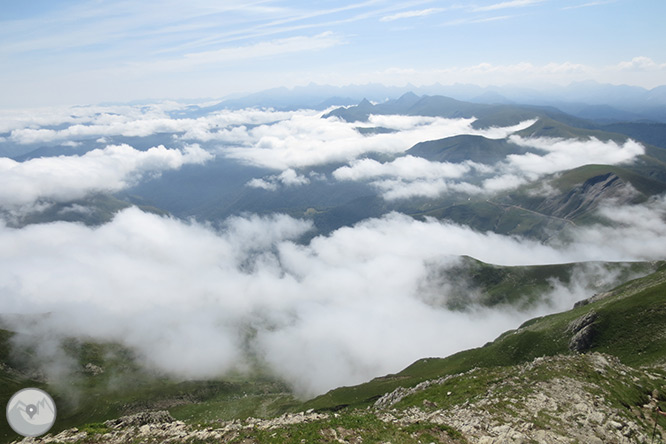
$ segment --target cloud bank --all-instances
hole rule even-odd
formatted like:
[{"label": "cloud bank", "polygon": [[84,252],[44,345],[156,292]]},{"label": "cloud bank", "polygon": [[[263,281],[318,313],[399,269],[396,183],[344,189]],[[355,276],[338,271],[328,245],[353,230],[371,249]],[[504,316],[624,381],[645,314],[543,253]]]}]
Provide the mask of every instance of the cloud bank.
[{"label": "cloud bank", "polygon": [[136,150],[127,144],[107,146],[103,149],[96,149],[79,156],[42,157],[19,162],[0,156],[0,207],[11,209],[24,206],[31,206],[40,200],[65,201],[81,198],[92,192],[104,191],[109,192],[118,191],[131,185],[146,177],[171,169],[176,169],[185,164],[201,164],[214,157],[197,145],[188,145],[183,150],[168,149],[163,146],[154,147],[144,151]]},{"label": "cloud bank", "polygon": [[[327,236],[316,237],[306,244],[294,242],[313,227],[310,222],[281,215],[230,218],[220,229],[145,213],[133,208],[120,212],[111,223],[96,228],[61,222],[15,229],[0,225],[0,284],[3,290],[3,313],[51,313],[30,330],[31,335],[55,337],[70,335],[120,342],[136,350],[144,365],[183,378],[214,377],[245,366],[248,353],[258,356],[278,375],[290,383],[300,395],[311,396],[337,386],[358,383],[375,376],[399,370],[420,357],[441,356],[481,344],[534,315],[570,307],[574,300],[594,291],[587,287],[558,287],[549,304],[525,311],[478,309],[457,313],[424,301],[422,292],[433,263],[442,268],[456,264],[458,255],[469,255],[487,262],[506,265],[561,263],[572,261],[662,259],[666,246],[666,202],[661,198],[642,208],[640,221],[631,216],[637,208],[606,209],[606,216],[621,224],[620,228],[595,227],[573,231],[574,244],[549,245],[524,239],[477,232],[467,227],[432,220],[418,221],[396,213],[340,229]],[[447,298],[446,287],[431,285],[439,298]]]},{"label": "cloud bank", "polygon": [[355,160],[333,172],[333,177],[338,180],[367,180],[378,189],[386,200],[420,197],[433,198],[448,192],[457,192],[471,194],[492,193],[516,188],[527,183],[533,182],[546,175],[560,172],[591,164],[601,164],[614,165],[630,163],[645,152],[645,147],[631,139],[622,144],[612,141],[601,141],[595,138],[586,139],[528,138],[512,135],[507,138],[513,144],[531,149],[531,152],[523,154],[510,154],[502,161],[492,166],[484,165],[468,161],[457,163],[431,161],[410,156],[400,157],[389,162],[381,163],[372,159]]}]

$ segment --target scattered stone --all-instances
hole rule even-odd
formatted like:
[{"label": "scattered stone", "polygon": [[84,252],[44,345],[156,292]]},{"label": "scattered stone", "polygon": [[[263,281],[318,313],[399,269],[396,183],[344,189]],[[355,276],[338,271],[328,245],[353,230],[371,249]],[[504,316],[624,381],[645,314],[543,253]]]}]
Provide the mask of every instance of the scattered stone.
[{"label": "scattered stone", "polygon": [[176,420],[170,415],[168,411],[155,411],[153,412],[141,412],[133,415],[125,416],[104,422],[104,425],[110,428],[115,428],[115,429],[133,426],[141,426],[149,424],[170,423]]},{"label": "scattered stone", "polygon": [[[626,410],[603,399],[609,386],[604,385],[604,378],[575,379],[582,369],[626,377],[630,384],[634,376],[643,372],[624,365],[616,358],[598,353],[581,355],[540,357],[522,365],[510,367],[500,378],[493,376],[484,395],[477,395],[445,408],[438,408],[437,404],[427,399],[423,401],[423,408],[395,409],[394,405],[405,397],[424,390],[435,390],[446,381],[449,388],[460,377],[462,382],[476,377],[481,378],[487,373],[472,374],[478,370],[423,382],[412,388],[399,388],[379,399],[371,409],[361,412],[402,428],[414,424],[451,427],[459,431],[464,439],[458,440],[443,433],[440,442],[457,443],[461,441],[492,444],[509,443],[515,444],[536,442],[550,444],[581,442],[595,444],[610,443],[625,444],[650,442],[653,422],[645,421],[651,419],[660,393],[653,393],[642,412],[640,405]],[[214,426],[196,426],[177,421],[166,411],[147,411],[107,421],[108,433],[98,434],[72,429],[38,438],[25,438],[22,443],[130,444],[140,442],[148,444],[194,442],[231,442],[256,443],[258,438],[252,433],[264,433],[276,437],[281,428],[304,423],[322,421],[318,434],[327,442],[361,443],[361,433],[357,430],[325,423],[327,419],[344,415],[340,413],[325,414],[309,410],[305,412],[288,413],[272,419],[250,418],[245,420],[217,421]],[[661,436],[662,431],[660,426],[656,436]],[[586,327],[582,321],[579,332]]]},{"label": "scattered stone", "polygon": [[92,363],[87,363],[84,368],[84,373],[94,376],[96,376],[104,373],[104,369],[103,368]]}]

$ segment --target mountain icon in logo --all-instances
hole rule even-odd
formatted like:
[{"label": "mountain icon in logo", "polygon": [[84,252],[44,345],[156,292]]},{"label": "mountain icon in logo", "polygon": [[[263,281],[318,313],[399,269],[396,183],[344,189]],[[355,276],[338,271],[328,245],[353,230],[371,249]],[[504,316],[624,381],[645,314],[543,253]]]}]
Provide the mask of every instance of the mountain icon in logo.
[{"label": "mountain icon in logo", "polygon": [[39,436],[47,432],[51,428],[55,421],[56,415],[56,409],[55,404],[50,395],[42,390],[35,388],[26,388],[14,394],[7,405],[7,409],[6,414],[8,423],[15,432],[26,437],[34,437]]}]

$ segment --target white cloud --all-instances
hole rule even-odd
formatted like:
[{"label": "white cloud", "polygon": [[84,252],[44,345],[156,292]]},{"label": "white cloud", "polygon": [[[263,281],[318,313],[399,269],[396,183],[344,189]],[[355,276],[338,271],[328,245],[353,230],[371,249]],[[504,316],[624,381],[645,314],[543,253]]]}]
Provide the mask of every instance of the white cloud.
[{"label": "white cloud", "polygon": [[407,180],[443,178],[459,178],[470,171],[476,164],[472,162],[457,163],[441,162],[432,162],[422,158],[408,155],[386,163],[381,163],[372,159],[364,159],[352,161],[350,166],[341,167],[333,172],[333,176],[339,180],[362,180],[386,176],[396,176]]},{"label": "white cloud", "polygon": [[[183,109],[186,105],[174,102],[165,101],[148,105],[134,106],[125,105],[105,106],[84,106],[56,107],[16,110],[0,110],[0,132],[10,132],[23,129],[37,129],[43,127],[63,125],[98,125],[102,126],[124,122],[132,122],[138,120],[163,119],[168,118],[168,112]],[[36,140],[40,143],[48,140]],[[20,137],[16,141],[21,141]]]},{"label": "white cloud", "polygon": [[427,9],[406,11],[382,17],[380,21],[384,22],[388,22],[402,19],[418,17],[422,17],[438,13],[445,9],[439,8],[429,8]]},{"label": "white cloud", "polygon": [[149,72],[157,72],[179,70],[187,70],[208,64],[230,63],[262,58],[274,58],[282,55],[322,50],[344,44],[345,40],[328,31],[312,36],[300,36],[277,39],[245,45],[224,48],[213,50],[188,53],[173,59],[135,63],[119,69],[121,71],[138,72],[144,75]]},{"label": "white cloud", "polygon": [[509,155],[506,164],[509,169],[514,169],[528,175],[533,174],[541,175],[570,169],[589,164],[604,164],[613,165],[632,162],[638,156],[644,154],[645,150],[643,146],[633,140],[629,140],[621,145],[611,140],[604,142],[592,137],[586,140],[576,139],[532,138],[525,139],[519,136],[512,136],[508,139],[517,145],[534,148],[545,151],[545,155],[530,153],[519,155]]},{"label": "white cloud", "polygon": [[[478,130],[472,127],[475,118],[463,119],[447,119],[435,117],[390,115],[370,115],[368,122],[348,123],[335,118],[321,119],[319,113],[299,111],[275,123],[260,125],[250,129],[244,128],[236,128],[231,132],[219,132],[219,139],[238,146],[223,148],[222,152],[229,157],[259,166],[281,170],[318,165],[334,162],[348,162],[364,154],[372,152],[394,154],[402,153],[419,142],[444,138],[464,134],[475,134],[493,138],[503,138],[512,133],[530,126],[534,121],[526,121],[511,127]],[[355,130],[356,126],[366,128],[380,127],[397,130],[396,132],[364,135]]]},{"label": "white cloud", "polygon": [[[469,194],[492,193],[516,188],[524,184],[532,182],[545,175],[567,170],[590,164],[602,164],[613,165],[633,162],[637,156],[644,154],[644,146],[632,140],[619,144],[613,141],[604,142],[594,138],[586,139],[523,138],[513,135],[508,138],[511,143],[536,150],[525,154],[510,154],[503,161],[491,166],[471,162],[453,163],[432,162],[425,159],[409,156],[401,157],[389,162],[381,163],[371,159],[354,160],[347,166],[339,168],[333,172],[333,177],[338,180],[367,180],[381,191],[384,199],[390,200],[417,197],[434,198],[446,193],[453,192]],[[497,135],[505,134],[507,129],[498,128],[489,130]],[[522,124],[513,128],[523,128]]]},{"label": "white cloud", "polygon": [[577,9],[589,7],[600,6],[612,3],[613,3],[617,0],[606,0],[602,1],[597,1],[589,2],[577,5],[575,5],[564,7],[561,9],[566,10]]},{"label": "white cloud", "polygon": [[372,159],[364,159],[353,161],[347,166],[339,168],[333,172],[333,177],[338,180],[349,180],[353,181],[370,180],[371,184],[380,190],[384,199],[388,200],[403,199],[414,197],[421,197],[434,198],[446,192],[459,192],[475,194],[482,191],[477,187],[463,182],[456,182],[450,179],[458,179],[473,171],[485,171],[487,167],[473,162],[456,163],[440,162],[432,162],[422,158],[409,156],[400,157],[390,162],[381,163]]},{"label": "white cloud", "polygon": [[505,190],[514,189],[528,182],[528,181],[524,176],[520,176],[515,174],[504,174],[489,178],[484,180],[482,186],[484,190],[492,193]]},{"label": "white cloud", "polygon": [[644,56],[634,57],[631,61],[626,61],[618,64],[618,69],[625,71],[645,71],[666,70],[666,63],[660,64],[656,63],[653,59]]},{"label": "white cloud", "polygon": [[253,188],[263,189],[269,191],[275,191],[278,189],[278,185],[276,182],[269,180],[259,178],[255,178],[247,182],[246,186]]},{"label": "white cloud", "polygon": [[277,175],[273,175],[262,178],[257,178],[250,180],[247,184],[248,187],[259,188],[271,191],[276,191],[280,185],[289,187],[306,185],[310,183],[310,179],[304,176],[299,174],[293,169],[288,169]]},{"label": "white cloud", "polygon": [[437,178],[421,179],[412,180],[396,179],[376,180],[370,183],[380,190],[384,199],[389,200],[407,199],[415,197],[434,198],[450,192],[469,194],[477,194],[485,191],[477,186],[464,182],[458,182]]},{"label": "white cloud", "polygon": [[512,0],[503,2],[496,3],[485,6],[481,6],[473,8],[473,11],[478,12],[492,11],[511,8],[517,8],[530,6],[538,4],[543,2],[546,0]]},{"label": "white cloud", "polygon": [[582,227],[573,231],[573,244],[584,245],[586,253],[590,256],[608,258],[608,260],[622,261],[631,258],[655,259],[664,256],[664,239],[666,239],[666,197],[662,196],[650,200],[646,204],[639,206],[619,206],[607,201],[598,212],[612,222],[612,226],[602,226]]},{"label": "white cloud", "polygon": [[476,132],[470,125],[475,119],[451,119],[405,116],[373,116],[370,123],[389,128],[403,129],[399,132],[364,136],[355,130],[355,125],[334,118],[322,119],[320,114],[296,112],[289,118],[273,124],[257,126],[244,132],[245,141],[241,141],[239,136],[236,142],[243,146],[224,148],[222,152],[229,157],[255,165],[274,169],[283,170],[336,162],[346,162],[368,152],[397,153],[404,152],[420,141]]},{"label": "white cloud", "polygon": [[[532,85],[541,83],[566,85],[574,81],[582,81],[594,78],[600,81],[610,81],[609,76],[617,71],[617,67],[601,68],[571,61],[563,61],[551,62],[539,65],[529,61],[523,61],[518,63],[506,64],[499,64],[484,62],[473,65],[455,65],[447,67],[432,69],[418,69],[407,67],[392,67],[385,70],[373,73],[367,77],[367,81],[373,80],[396,86],[408,83],[423,86],[430,85],[446,77],[451,84],[458,82],[476,84],[481,86],[498,85],[515,85],[517,76]],[[509,19],[513,16],[496,17],[477,19],[468,18],[450,21],[447,25],[457,25]]]},{"label": "white cloud", "polygon": [[[627,225],[616,229],[601,226],[571,231],[576,243],[555,247],[519,238],[476,232],[469,228],[431,220],[417,221],[404,215],[392,214],[340,229],[302,245],[292,241],[312,228],[311,223],[284,216],[232,218],[217,232],[203,225],[150,215],[131,208],[120,212],[111,223],[95,228],[62,222],[11,229],[0,224],[0,283],[3,289],[3,313],[51,313],[34,326],[18,324],[14,328],[30,328],[30,335],[56,337],[76,335],[121,342],[137,351],[147,366],[181,377],[201,378],[218,376],[233,368],[243,367],[245,354],[251,352],[263,358],[272,370],[292,384],[300,394],[310,395],[396,371],[423,356],[442,356],[481,344],[534,315],[568,307],[582,293],[561,289],[551,304],[526,313],[481,309],[460,313],[427,302],[421,293],[434,263],[443,268],[456,263],[458,255],[468,255],[492,263],[509,265],[563,263],[575,261],[661,259],[666,248],[665,201],[608,212],[608,216]],[[430,289],[445,300],[447,289],[434,282]],[[257,333],[253,337],[242,335],[250,327]]]},{"label": "white cloud", "polygon": [[452,20],[447,22],[442,25],[446,26],[455,26],[471,24],[485,23],[506,20],[514,18],[514,16],[508,15],[499,16],[476,18],[467,18]]},{"label": "white cloud", "polygon": [[92,191],[117,191],[137,182],[140,178],[171,169],[176,169],[187,163],[203,163],[212,158],[211,154],[196,145],[189,145],[182,150],[168,149],[163,146],[154,147],[144,151],[139,151],[128,145],[114,145],[101,149],[96,149],[79,156],[65,156],[30,159],[23,162],[17,162],[8,158],[0,158],[0,207],[11,208],[32,205],[41,199],[60,201],[65,201],[83,197]]},{"label": "white cloud", "polygon": [[[160,133],[168,133],[181,134],[177,137],[183,140],[206,142],[219,141],[232,143],[247,140],[247,128],[243,125],[260,125],[290,118],[292,113],[256,109],[234,110],[220,110],[198,118],[171,118],[168,113],[186,106],[169,102],[144,106],[100,106],[57,108],[46,110],[26,110],[13,113],[6,113],[0,110],[0,115],[7,118],[0,122],[0,129],[10,133],[9,140],[22,144],[52,143],[75,144],[77,140],[96,138],[98,143],[107,143],[107,138],[115,136],[138,137],[145,137]],[[48,126],[66,125],[61,129],[52,129]]]}]

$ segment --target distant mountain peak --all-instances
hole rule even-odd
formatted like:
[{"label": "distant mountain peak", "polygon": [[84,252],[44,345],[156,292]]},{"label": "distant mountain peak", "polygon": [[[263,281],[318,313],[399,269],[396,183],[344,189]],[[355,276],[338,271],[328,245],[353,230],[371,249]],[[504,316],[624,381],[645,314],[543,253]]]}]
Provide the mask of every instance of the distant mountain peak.
[{"label": "distant mountain peak", "polygon": [[414,99],[420,99],[420,96],[419,96],[411,91],[408,92],[399,97],[398,101],[402,101]]}]

